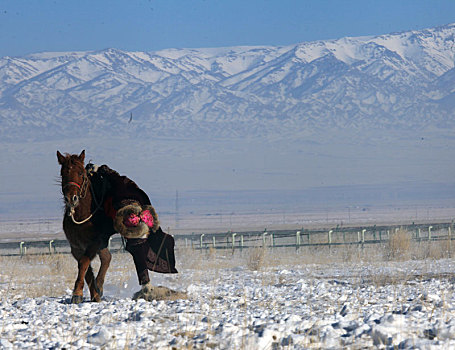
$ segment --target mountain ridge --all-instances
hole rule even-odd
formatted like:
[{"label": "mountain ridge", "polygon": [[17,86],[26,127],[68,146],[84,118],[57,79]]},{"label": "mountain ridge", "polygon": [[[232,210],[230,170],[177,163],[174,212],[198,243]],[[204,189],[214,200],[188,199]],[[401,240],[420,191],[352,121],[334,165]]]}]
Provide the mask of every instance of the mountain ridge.
[{"label": "mountain ridge", "polygon": [[[113,48],[95,51],[32,54],[21,57],[0,57],[0,137],[8,142],[23,137],[37,141],[59,132],[60,137],[76,137],[88,133],[104,135],[119,134],[126,126],[140,134],[159,133],[164,136],[197,137],[209,134],[215,137],[241,137],[280,134],[286,137],[298,137],[305,130],[323,130],[345,128],[367,130],[372,128],[424,130],[428,128],[445,129],[455,127],[455,67],[455,22],[447,25],[427,29],[364,37],[353,37],[300,43],[286,46],[249,46],[197,49],[168,49],[151,52],[125,51]],[[128,126],[130,114],[135,117]]]}]

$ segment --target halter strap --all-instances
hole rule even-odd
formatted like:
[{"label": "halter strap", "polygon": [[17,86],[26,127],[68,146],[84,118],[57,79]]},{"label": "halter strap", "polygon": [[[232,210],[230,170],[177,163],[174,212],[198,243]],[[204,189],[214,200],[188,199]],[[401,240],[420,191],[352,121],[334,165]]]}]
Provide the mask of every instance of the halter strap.
[{"label": "halter strap", "polygon": [[81,185],[77,184],[79,183],[73,182],[68,182],[65,186],[65,187],[71,185],[73,185],[79,188],[80,189],[81,189]]},{"label": "halter strap", "polygon": [[83,181],[81,185],[75,182],[71,181],[68,182],[64,185],[63,185],[62,189],[64,189],[69,186],[76,186],[79,190],[80,193],[79,194],[80,198],[85,198],[87,190],[89,180],[86,174],[83,177]]}]

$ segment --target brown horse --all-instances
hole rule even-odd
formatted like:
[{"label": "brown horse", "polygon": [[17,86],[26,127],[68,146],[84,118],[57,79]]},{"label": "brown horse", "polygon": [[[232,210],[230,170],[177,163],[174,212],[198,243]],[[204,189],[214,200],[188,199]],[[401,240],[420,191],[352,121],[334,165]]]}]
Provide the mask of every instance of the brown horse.
[{"label": "brown horse", "polygon": [[[89,287],[91,300],[99,302],[101,298],[105,276],[111,260],[111,254],[107,247],[108,239],[115,231],[112,225],[112,220],[105,216],[104,211],[95,203],[102,203],[102,198],[96,199],[94,193],[91,189],[91,185],[88,175],[84,166],[85,150],[79,155],[62,154],[57,150],[57,158],[61,168],[61,183],[65,206],[65,212],[63,220],[63,228],[67,239],[71,247],[71,252],[78,263],[78,273],[73,292],[71,302],[78,303],[83,302],[84,277]],[[96,280],[90,263],[98,253],[101,263]]]}]

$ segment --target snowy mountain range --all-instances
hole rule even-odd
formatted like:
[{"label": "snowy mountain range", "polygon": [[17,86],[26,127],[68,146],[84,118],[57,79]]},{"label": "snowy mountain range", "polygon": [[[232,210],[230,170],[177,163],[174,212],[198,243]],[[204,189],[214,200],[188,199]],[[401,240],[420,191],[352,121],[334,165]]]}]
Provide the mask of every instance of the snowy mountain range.
[{"label": "snowy mountain range", "polygon": [[298,135],[309,130],[318,131],[341,128],[399,130],[445,129],[455,127],[455,23],[435,28],[369,37],[351,37],[278,47],[238,47],[203,49],[171,49],[154,52],[129,52],[113,49],[91,52],[42,53],[19,57],[4,57],[0,59],[0,137],[5,141],[26,138],[30,140],[105,134],[121,134],[129,128],[145,135],[192,137],[208,135],[223,137],[261,136],[265,134]]}]

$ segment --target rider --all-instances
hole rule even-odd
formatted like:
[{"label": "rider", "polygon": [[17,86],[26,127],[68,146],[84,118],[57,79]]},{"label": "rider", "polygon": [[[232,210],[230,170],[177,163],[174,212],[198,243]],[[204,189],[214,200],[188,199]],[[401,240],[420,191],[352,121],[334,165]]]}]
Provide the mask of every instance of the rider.
[{"label": "rider", "polygon": [[151,286],[148,270],[163,273],[178,273],[175,268],[174,241],[172,236],[162,231],[156,212],[152,206],[149,198],[145,192],[138,187],[136,183],[127,177],[120,174],[106,165],[98,166],[89,162],[86,167],[90,179],[98,198],[103,198],[103,203],[99,203],[108,217],[112,218],[115,228],[126,240],[126,249],[133,257],[139,282],[142,288],[133,298],[137,298],[150,290]]}]

